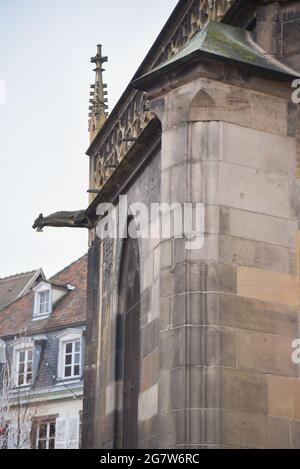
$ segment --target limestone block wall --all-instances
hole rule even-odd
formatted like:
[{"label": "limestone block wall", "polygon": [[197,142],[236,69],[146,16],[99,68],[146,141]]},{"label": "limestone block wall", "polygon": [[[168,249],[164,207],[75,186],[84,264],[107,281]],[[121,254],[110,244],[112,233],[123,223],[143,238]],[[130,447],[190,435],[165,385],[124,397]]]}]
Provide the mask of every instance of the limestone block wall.
[{"label": "limestone block wall", "polygon": [[[281,96],[236,88],[210,81],[188,83],[168,92],[163,99],[153,100],[152,105],[162,120],[163,126],[162,142],[161,199],[168,202],[203,202],[205,206],[205,242],[202,250],[186,251],[183,240],[169,240],[164,247],[172,256],[161,253],[161,302],[159,412],[159,447],[185,448],[196,447],[288,448],[299,447],[299,368],[292,361],[292,341],[299,336],[299,297],[297,271],[296,162],[296,139],[288,129],[288,101]],[[202,97],[195,98],[197,85]],[[212,105],[204,96],[205,92],[210,96]]]},{"label": "limestone block wall", "polygon": [[230,267],[233,285],[232,291],[220,292],[213,309],[208,311],[208,319],[211,313],[218,315],[211,322],[219,325],[230,338],[230,362],[221,370],[219,404],[221,409],[220,418],[220,444],[233,446],[270,448],[299,446],[299,415],[297,410],[299,406],[299,368],[291,361],[291,344],[298,334],[298,288],[296,250],[296,240],[297,226],[295,212],[295,138],[269,132],[219,123],[219,139],[220,144],[218,183],[218,200],[220,211],[219,261]]},{"label": "limestone block wall", "polygon": [[[201,202],[205,207],[205,244],[200,250],[186,250],[185,239],[139,239],[141,284],[139,418],[139,447],[148,448],[300,448],[299,381],[299,367],[292,363],[292,342],[299,337],[299,303],[297,245],[296,139],[288,124],[289,108],[288,93],[278,84],[261,80],[229,84],[218,80],[199,78],[164,88],[160,95],[151,99],[152,108],[162,122],[162,148],[127,191],[129,204],[142,201],[148,208],[152,202],[178,203]],[[121,429],[115,424],[122,413],[122,396],[119,391],[120,383],[116,371],[120,264],[123,244],[121,240],[108,240],[91,249],[89,275],[98,274],[89,279],[90,323],[87,340],[85,416],[88,432],[84,431],[85,445],[97,448],[120,446]]]}]

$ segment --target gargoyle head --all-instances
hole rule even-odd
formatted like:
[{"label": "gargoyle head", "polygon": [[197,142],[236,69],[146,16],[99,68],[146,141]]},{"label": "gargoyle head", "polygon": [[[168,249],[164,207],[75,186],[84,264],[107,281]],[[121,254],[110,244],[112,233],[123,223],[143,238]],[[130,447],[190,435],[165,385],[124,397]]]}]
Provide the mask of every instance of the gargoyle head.
[{"label": "gargoyle head", "polygon": [[44,218],[42,214],[41,213],[37,219],[36,219],[32,228],[37,230],[37,232],[43,232],[44,223],[43,225]]}]

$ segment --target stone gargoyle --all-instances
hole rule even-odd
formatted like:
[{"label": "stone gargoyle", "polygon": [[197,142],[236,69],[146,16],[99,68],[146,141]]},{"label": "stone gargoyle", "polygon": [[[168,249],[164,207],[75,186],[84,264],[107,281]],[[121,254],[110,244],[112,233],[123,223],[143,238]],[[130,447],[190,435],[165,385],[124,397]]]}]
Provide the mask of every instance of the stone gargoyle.
[{"label": "stone gargoyle", "polygon": [[42,232],[44,227],[57,227],[80,228],[91,228],[91,224],[84,209],[79,211],[72,212],[64,211],[55,213],[45,217],[41,214],[39,216],[35,221],[33,227],[38,232]]}]

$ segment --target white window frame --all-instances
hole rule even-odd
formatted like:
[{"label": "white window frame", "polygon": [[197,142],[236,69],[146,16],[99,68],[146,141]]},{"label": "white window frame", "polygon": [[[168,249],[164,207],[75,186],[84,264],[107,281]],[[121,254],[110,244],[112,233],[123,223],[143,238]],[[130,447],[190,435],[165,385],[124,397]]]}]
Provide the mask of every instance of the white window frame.
[{"label": "white window frame", "polygon": [[[44,449],[49,449],[50,437],[50,428],[51,424],[55,423],[55,433],[53,438],[52,436],[52,439],[54,444],[54,448],[55,450],[56,432],[56,419],[51,419],[53,420],[45,420],[44,422],[40,422],[37,426],[36,432],[36,436],[35,449],[39,449],[39,442],[41,441],[45,441],[45,444],[46,448]],[[40,438],[40,428],[42,425],[46,425],[46,438]]]},{"label": "white window frame", "polygon": [[[64,342],[63,347],[63,359],[64,357],[63,371],[64,379],[80,378],[81,374],[81,364],[82,354],[81,345],[81,341],[82,340],[78,339],[77,340],[67,341],[69,342]],[[65,360],[67,355],[71,357],[71,363],[66,365]],[[67,353],[67,346],[71,344],[72,350],[72,351]],[[75,358],[76,354],[79,354],[79,363],[75,362]],[[70,375],[66,375],[66,368],[69,368],[71,371]],[[79,350],[77,353],[75,348],[77,343],[79,343]],[[79,372],[75,374],[75,367],[79,367]]]},{"label": "white window frame", "polygon": [[[13,345],[13,382],[15,387],[20,388],[32,386],[33,382],[34,362],[34,342],[30,339],[23,339]],[[31,362],[32,366],[31,375],[31,381],[27,383],[28,360],[25,360],[24,365],[24,372],[21,374],[24,374],[24,383],[19,385],[19,377],[20,353],[23,352],[25,353],[25,357],[28,357],[29,350],[32,354],[32,358]]]},{"label": "white window frame", "polygon": [[[58,336],[59,340],[59,347],[58,370],[58,380],[79,380],[82,376],[82,370],[83,348],[83,342],[82,337],[84,331],[76,329],[78,330],[68,330]],[[75,365],[74,360],[75,352],[73,348],[72,355],[72,372],[70,376],[65,376],[65,366],[66,348],[67,344],[72,343],[78,342],[79,340],[80,346],[80,354],[79,371],[79,375],[74,375],[73,371]]]},{"label": "white window frame", "polygon": [[[34,298],[34,302],[33,319],[36,320],[41,320],[47,318],[51,315],[52,311],[52,287],[49,283],[43,282],[41,282],[38,286],[34,288],[35,297]],[[40,313],[41,299],[41,295],[46,292],[49,292],[49,310],[44,313]]]},{"label": "white window frame", "polygon": [[[38,294],[38,311],[37,315],[39,316],[46,315],[50,313],[50,305],[51,301],[50,294],[50,289],[44,289],[46,290],[39,291]],[[46,299],[45,297],[46,295]]]}]

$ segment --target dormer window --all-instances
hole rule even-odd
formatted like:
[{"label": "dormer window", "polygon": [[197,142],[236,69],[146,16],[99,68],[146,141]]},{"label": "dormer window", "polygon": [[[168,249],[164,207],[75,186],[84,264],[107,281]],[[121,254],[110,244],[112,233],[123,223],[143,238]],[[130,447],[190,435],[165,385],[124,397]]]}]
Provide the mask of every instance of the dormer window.
[{"label": "dormer window", "polygon": [[33,289],[34,294],[35,294],[34,298],[33,319],[34,321],[46,319],[51,315],[57,304],[60,301],[70,292],[74,289],[69,285],[64,285],[55,283],[51,281],[43,280],[36,285]]},{"label": "dormer window", "polygon": [[50,313],[50,290],[46,290],[38,293],[38,315],[45,315]]},{"label": "dormer window", "polygon": [[13,355],[13,363],[14,385],[17,387],[22,387],[31,385],[33,381],[33,372],[34,350],[34,342],[30,339],[23,339],[14,344]]},{"label": "dormer window", "polygon": [[32,384],[33,361],[33,349],[23,349],[25,350],[20,350],[16,353],[17,357],[17,386],[27,386]]},{"label": "dormer window", "polygon": [[59,349],[58,372],[58,379],[61,380],[79,379],[82,375],[82,358],[83,360],[82,351],[82,330],[72,329],[66,331],[58,336],[59,342]]},{"label": "dormer window", "polygon": [[34,320],[39,320],[47,318],[52,312],[52,288],[51,284],[44,281],[41,281],[33,290],[35,294],[34,301],[34,307],[33,316]]},{"label": "dormer window", "polygon": [[64,363],[63,378],[67,378],[80,377],[81,373],[81,339],[64,343],[64,348],[63,355]]}]

